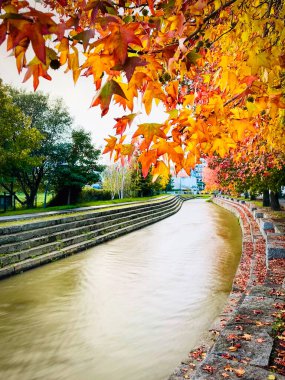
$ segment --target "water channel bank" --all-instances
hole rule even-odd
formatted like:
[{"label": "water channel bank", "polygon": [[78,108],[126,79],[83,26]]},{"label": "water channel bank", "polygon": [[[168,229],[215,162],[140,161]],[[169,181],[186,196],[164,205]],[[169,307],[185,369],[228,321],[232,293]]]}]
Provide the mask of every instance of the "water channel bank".
[{"label": "water channel bank", "polygon": [[175,214],[159,222],[69,257],[0,281],[0,379],[11,380],[109,380],[165,380],[184,354],[198,343],[200,336],[220,312],[228,296],[241,252],[241,232],[236,218],[227,211],[203,200],[184,201],[182,208]]},{"label": "water channel bank", "polygon": [[285,362],[284,340],[285,336],[279,328],[284,325],[284,294],[285,263],[284,254],[284,236],[285,224],[279,221],[276,225],[272,224],[272,220],[266,220],[265,215],[250,204],[244,202],[226,199],[221,197],[212,199],[216,204],[233,212],[239,219],[243,234],[243,250],[238,270],[233,283],[233,288],[224,311],[212,326],[209,334],[204,337],[204,343],[190,352],[188,356],[169,378],[169,380],[180,380],[184,379],[201,380],[213,380],[242,378],[246,380],[259,380],[263,379],[284,380]]}]

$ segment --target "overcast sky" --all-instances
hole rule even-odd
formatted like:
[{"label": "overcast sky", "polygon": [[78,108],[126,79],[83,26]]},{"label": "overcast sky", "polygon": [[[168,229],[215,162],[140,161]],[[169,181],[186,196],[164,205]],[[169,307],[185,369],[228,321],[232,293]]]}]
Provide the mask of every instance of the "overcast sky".
[{"label": "overcast sky", "polygon": [[[62,97],[75,121],[75,125],[83,127],[87,131],[91,132],[93,141],[96,147],[103,147],[105,143],[104,140],[109,134],[113,134],[113,127],[115,123],[114,118],[123,116],[125,112],[116,105],[111,106],[108,114],[101,118],[101,112],[100,107],[96,107],[90,108],[91,101],[96,93],[91,77],[80,77],[76,85],[74,85],[71,72],[65,74],[61,68],[59,71],[50,70],[50,74],[53,78],[51,82],[41,77],[38,89],[49,94],[53,97]],[[14,57],[9,57],[3,46],[0,49],[0,76],[6,84],[10,84],[14,86],[28,90],[33,92],[33,82],[30,78],[28,82],[22,83],[24,72],[20,76],[17,71]],[[163,112],[162,107],[157,107],[154,103],[152,113],[148,116],[144,113],[136,117],[133,123],[134,125],[147,122],[154,122],[159,123],[164,121],[167,115]],[[140,105],[136,102],[137,109],[141,110]],[[126,114],[131,113],[128,109]]]}]

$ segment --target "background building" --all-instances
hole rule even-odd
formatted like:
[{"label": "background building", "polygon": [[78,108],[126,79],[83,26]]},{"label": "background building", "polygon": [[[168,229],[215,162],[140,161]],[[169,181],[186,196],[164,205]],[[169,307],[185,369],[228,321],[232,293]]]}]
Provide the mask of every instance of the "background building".
[{"label": "background building", "polygon": [[186,170],[181,170],[179,174],[176,176],[172,176],[173,186],[174,190],[177,191],[190,191],[195,194],[199,193],[200,191],[204,190],[205,186],[204,182],[203,181],[203,170],[206,165],[205,160],[201,158],[201,163],[197,164],[193,170],[192,169],[190,177],[185,171]]}]

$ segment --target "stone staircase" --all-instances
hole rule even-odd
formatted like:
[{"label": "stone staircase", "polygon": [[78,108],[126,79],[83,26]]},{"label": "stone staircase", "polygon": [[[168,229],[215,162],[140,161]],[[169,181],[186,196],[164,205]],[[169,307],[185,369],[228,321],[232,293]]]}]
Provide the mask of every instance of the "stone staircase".
[{"label": "stone staircase", "polygon": [[125,234],[161,220],[179,211],[183,202],[182,197],[167,197],[166,199],[120,207],[106,210],[102,209],[91,210],[86,213],[74,213],[66,215],[59,215],[48,218],[42,218],[21,224],[0,227],[0,278],[6,277],[81,251],[106,241]]}]

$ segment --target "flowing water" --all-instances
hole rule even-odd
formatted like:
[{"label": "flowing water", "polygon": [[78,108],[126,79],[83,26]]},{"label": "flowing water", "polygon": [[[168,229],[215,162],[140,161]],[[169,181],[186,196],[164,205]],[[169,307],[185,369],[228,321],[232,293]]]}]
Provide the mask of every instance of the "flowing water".
[{"label": "flowing water", "polygon": [[222,309],[230,290],[233,277],[239,261],[241,250],[241,232],[237,221],[233,215],[219,207],[201,200],[193,200],[184,203],[181,210],[176,214],[158,223],[90,249],[85,252],[2,281],[0,287],[0,380],[164,380],[195,345],[199,343],[199,339]]}]

